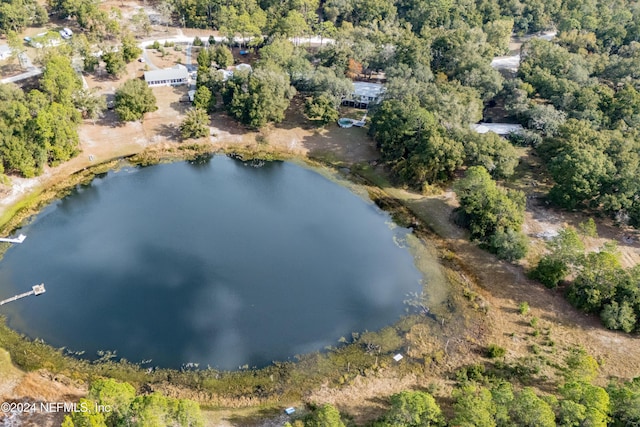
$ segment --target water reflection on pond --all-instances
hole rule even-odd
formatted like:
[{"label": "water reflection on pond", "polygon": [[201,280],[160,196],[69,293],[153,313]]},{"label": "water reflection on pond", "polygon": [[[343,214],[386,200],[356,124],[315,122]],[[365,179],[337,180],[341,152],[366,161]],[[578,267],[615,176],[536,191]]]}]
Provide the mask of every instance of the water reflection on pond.
[{"label": "water reflection on pond", "polygon": [[403,296],[419,289],[420,275],[409,252],[398,244],[408,231],[390,226],[389,216],[343,187],[306,168],[284,162],[270,162],[256,168],[225,157],[216,157],[196,165],[184,162],[111,172],[43,210],[22,232],[29,235],[25,242],[10,249],[0,264],[0,299],[28,290],[32,284],[45,282],[48,293],[3,306],[0,313],[8,316],[10,326],[32,337],[39,337],[53,345],[86,351],[86,357],[95,357],[97,349],[117,350],[118,356],[134,361],[152,359],[153,366],[176,367],[189,362],[232,370],[241,365],[260,366],[332,345],[353,331],[377,329],[393,322],[403,313]]}]

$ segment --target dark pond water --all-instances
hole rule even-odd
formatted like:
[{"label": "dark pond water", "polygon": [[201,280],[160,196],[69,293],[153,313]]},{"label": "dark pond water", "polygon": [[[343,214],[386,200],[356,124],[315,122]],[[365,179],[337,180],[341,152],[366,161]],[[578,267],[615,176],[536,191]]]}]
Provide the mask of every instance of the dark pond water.
[{"label": "dark pond water", "polygon": [[287,360],[298,354],[319,350],[354,331],[374,330],[394,322],[404,311],[403,300],[408,292],[419,291],[421,277],[402,241],[408,230],[392,227],[389,216],[343,187],[310,170],[287,162],[271,162],[257,169],[223,156],[202,164],[179,163],[111,172],[43,210],[22,232],[29,238],[8,250],[0,264],[0,299],[29,290],[33,284],[44,282],[48,292],[0,307],[10,326],[32,337],[41,338],[54,346],[86,351],[84,357],[95,358],[98,350],[116,350],[118,356],[136,362],[152,358],[152,366],[177,367],[190,362],[231,370],[243,365],[264,366],[275,360]]}]

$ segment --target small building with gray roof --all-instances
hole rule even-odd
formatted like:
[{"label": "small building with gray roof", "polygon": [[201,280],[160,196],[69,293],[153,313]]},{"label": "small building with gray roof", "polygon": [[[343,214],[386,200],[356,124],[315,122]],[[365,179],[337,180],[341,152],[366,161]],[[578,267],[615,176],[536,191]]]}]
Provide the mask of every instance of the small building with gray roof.
[{"label": "small building with gray roof", "polygon": [[179,65],[173,68],[147,71],[144,74],[145,80],[150,87],[163,86],[174,86],[188,84],[189,80],[189,74],[186,67]]}]

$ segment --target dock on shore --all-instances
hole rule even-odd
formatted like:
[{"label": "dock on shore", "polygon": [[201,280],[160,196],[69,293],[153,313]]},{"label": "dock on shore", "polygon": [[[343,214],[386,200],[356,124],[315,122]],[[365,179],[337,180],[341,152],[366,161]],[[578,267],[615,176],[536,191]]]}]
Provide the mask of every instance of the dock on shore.
[{"label": "dock on shore", "polygon": [[43,283],[41,284],[32,286],[32,290],[21,294],[16,295],[10,298],[0,301],[0,306],[20,299],[31,295],[39,295],[45,293],[46,291]]},{"label": "dock on shore", "polygon": [[0,238],[0,242],[17,243],[21,243],[26,239],[26,235],[22,234],[21,234],[16,238]]}]

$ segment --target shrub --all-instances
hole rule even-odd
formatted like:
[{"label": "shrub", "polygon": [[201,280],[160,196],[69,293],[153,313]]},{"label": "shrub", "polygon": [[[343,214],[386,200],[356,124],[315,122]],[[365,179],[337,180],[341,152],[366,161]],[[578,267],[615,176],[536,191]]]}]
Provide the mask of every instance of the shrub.
[{"label": "shrub", "polygon": [[499,230],[490,238],[489,247],[499,258],[509,261],[514,261],[523,258],[526,254],[528,247],[528,241],[526,236],[522,233],[508,228],[506,231]]},{"label": "shrub", "polygon": [[636,316],[632,307],[626,300],[619,304],[615,300],[610,303],[605,305],[600,315],[604,326],[610,329],[618,330],[622,330],[628,333],[632,331],[635,327],[636,321]]},{"label": "shrub", "polygon": [[529,312],[530,308],[528,302],[525,301],[520,303],[518,308],[519,312],[521,315],[525,315]]},{"label": "shrub", "polygon": [[531,278],[540,282],[550,289],[556,288],[560,281],[564,279],[569,272],[569,267],[563,260],[547,255],[542,258],[534,269],[530,273]]},{"label": "shrub", "polygon": [[487,357],[491,358],[495,358],[504,357],[506,353],[506,349],[495,344],[492,344],[487,347],[486,353]]}]

